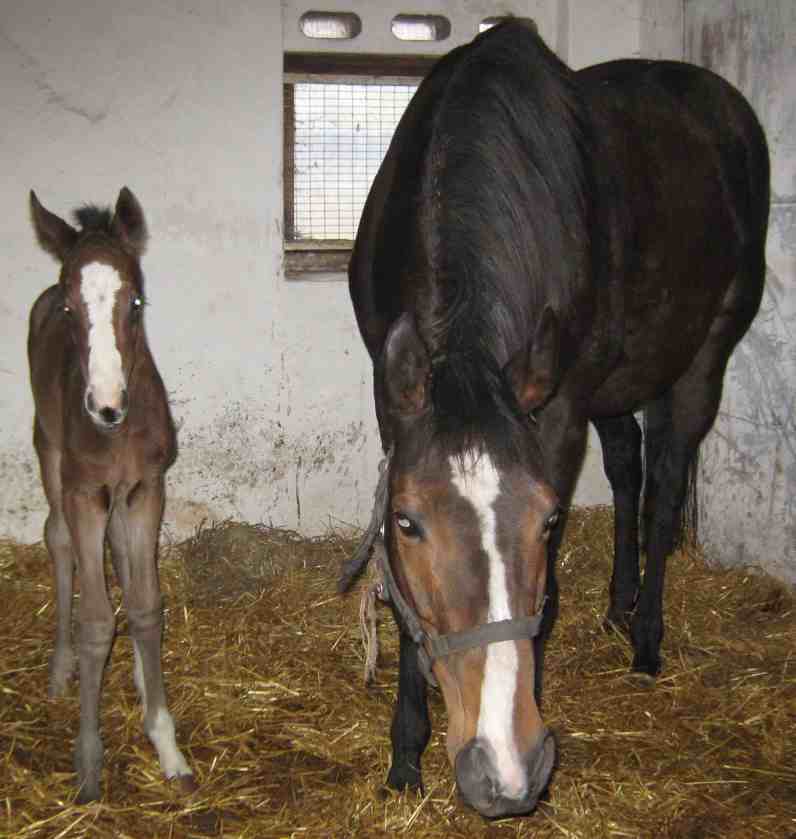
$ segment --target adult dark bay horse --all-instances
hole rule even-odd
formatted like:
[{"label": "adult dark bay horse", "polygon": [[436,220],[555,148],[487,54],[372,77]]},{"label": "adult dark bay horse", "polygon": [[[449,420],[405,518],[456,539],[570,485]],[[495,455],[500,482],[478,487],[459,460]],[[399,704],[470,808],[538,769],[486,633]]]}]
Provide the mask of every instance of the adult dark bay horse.
[{"label": "adult dark bay horse", "polygon": [[31,191],[32,218],[39,243],[62,263],[59,282],[42,293],[31,310],[28,347],[31,382],[35,405],[34,440],[50,510],[45,527],[45,540],[54,565],[56,596],[56,641],[50,669],[50,696],[63,695],[75,664],[70,631],[74,564],[80,578],[79,635],[80,730],[74,751],[81,803],[99,798],[103,749],[98,722],[102,675],[115,633],[115,617],[106,586],[103,557],[106,533],[110,544],[114,567],[123,592],[135,657],[134,679],[143,704],[144,728],[156,748],[166,777],[179,779],[183,791],[194,788],[192,772],[176,744],[173,720],[167,708],[161,666],[162,609],[156,565],[156,548],[164,500],[164,474],[176,454],[176,437],[164,386],[149,350],[143,323],[143,277],[139,262],[147,237],[144,216],[134,195],[125,187],[120,193],[113,213],[89,206],[76,211],[79,231],[44,208]]},{"label": "adult dark bay horse", "polygon": [[[448,750],[463,800],[490,817],[531,811],[549,780],[556,750],[538,710],[542,648],[558,608],[553,562],[584,450],[588,421],[597,426],[615,499],[616,550],[607,620],[629,630],[634,649],[633,670],[654,676],[660,668],[664,567],[678,534],[690,465],[717,412],[727,360],[757,311],[763,286],[769,174],[766,140],[752,111],[737,91],[709,71],[676,62],[629,60],[604,64],[574,73],[558,60],[531,28],[515,20],[496,27],[443,58],[422,84],[401,121],[365,206],[350,266],[350,291],[361,333],[374,364],[375,404],[388,465],[371,536],[383,518],[387,555],[382,570],[402,631],[399,692],[392,730],[393,760],[388,782],[396,787],[420,785],[420,757],[430,734],[425,679],[439,680],[449,717]],[[647,555],[643,582],[639,570],[638,525],[643,463],[645,477],[642,521]],[[364,551],[344,568],[343,587],[362,569]],[[645,412],[644,458],[635,411]]]}]

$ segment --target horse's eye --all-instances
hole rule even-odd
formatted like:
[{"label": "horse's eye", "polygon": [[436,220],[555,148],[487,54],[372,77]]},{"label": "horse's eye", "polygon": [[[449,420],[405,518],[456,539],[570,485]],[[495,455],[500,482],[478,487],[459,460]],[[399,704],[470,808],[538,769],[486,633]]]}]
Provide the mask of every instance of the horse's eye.
[{"label": "horse's eye", "polygon": [[557,508],[553,513],[549,515],[544,524],[544,531],[547,533],[551,532],[557,525],[560,519],[561,511]]},{"label": "horse's eye", "polygon": [[71,315],[72,313],[72,309],[66,304],[65,303],[62,310],[65,315]]},{"label": "horse's eye", "polygon": [[143,305],[143,301],[142,298],[137,296],[131,302],[131,316],[136,319],[141,313]]},{"label": "horse's eye", "polygon": [[422,529],[405,514],[400,512],[394,513],[396,525],[404,535],[414,539],[422,537]]}]

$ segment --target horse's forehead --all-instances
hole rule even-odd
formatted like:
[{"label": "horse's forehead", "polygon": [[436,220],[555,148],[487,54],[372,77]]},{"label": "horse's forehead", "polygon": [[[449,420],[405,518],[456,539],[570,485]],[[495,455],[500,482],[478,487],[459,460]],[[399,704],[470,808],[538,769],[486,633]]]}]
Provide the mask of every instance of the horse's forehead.
[{"label": "horse's forehead", "polygon": [[452,482],[461,496],[470,502],[481,519],[491,510],[501,491],[501,483],[500,474],[489,454],[485,452],[476,453],[468,450],[463,456],[449,458]]}]

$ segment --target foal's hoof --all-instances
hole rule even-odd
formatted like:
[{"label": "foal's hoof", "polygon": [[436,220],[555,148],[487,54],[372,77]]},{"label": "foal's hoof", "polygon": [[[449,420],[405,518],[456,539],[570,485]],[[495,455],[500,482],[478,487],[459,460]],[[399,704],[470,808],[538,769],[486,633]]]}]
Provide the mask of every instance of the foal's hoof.
[{"label": "foal's hoof", "polygon": [[189,795],[197,791],[199,787],[192,773],[184,775],[179,775],[169,779],[170,783],[177,792],[181,795]]},{"label": "foal's hoof", "polygon": [[75,800],[76,805],[83,805],[98,801],[101,797],[100,785],[99,780],[94,780],[90,781],[84,781],[81,785]]}]

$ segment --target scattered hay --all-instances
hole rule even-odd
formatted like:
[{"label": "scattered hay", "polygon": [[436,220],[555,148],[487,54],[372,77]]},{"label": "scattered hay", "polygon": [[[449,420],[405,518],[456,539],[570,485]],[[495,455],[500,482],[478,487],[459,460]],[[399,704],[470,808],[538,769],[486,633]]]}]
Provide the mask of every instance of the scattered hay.
[{"label": "scattered hay", "polygon": [[77,690],[60,701],[47,701],[47,662],[52,642],[54,606],[44,547],[0,543],[0,596],[4,605],[0,674],[0,837],[65,837],[373,837],[401,834],[438,839],[457,837],[515,837],[731,839],[796,836],[796,624],[793,592],[763,576],[709,567],[696,551],[673,556],[667,581],[664,673],[652,688],[628,675],[631,652],[623,637],[601,631],[611,559],[611,511],[596,509],[576,512],[560,560],[561,615],[548,649],[544,717],[560,736],[560,765],[547,801],[529,818],[488,823],[458,802],[444,750],[445,711],[438,693],[430,701],[436,729],[424,760],[425,795],[395,794],[381,789],[390,757],[389,726],[395,691],[398,643],[389,611],[381,609],[381,660],[374,684],[363,688],[357,593],[341,598],[335,591],[337,572],[354,545],[342,537],[306,541],[285,530],[230,523],[200,530],[193,539],[166,549],[160,563],[166,615],[164,667],[179,739],[196,773],[201,789],[186,801],[161,780],[156,758],[143,733],[131,675],[132,657],[123,613],[105,685],[102,725],[106,751],[104,801],[84,807],[75,807],[71,753],[78,722]]}]

